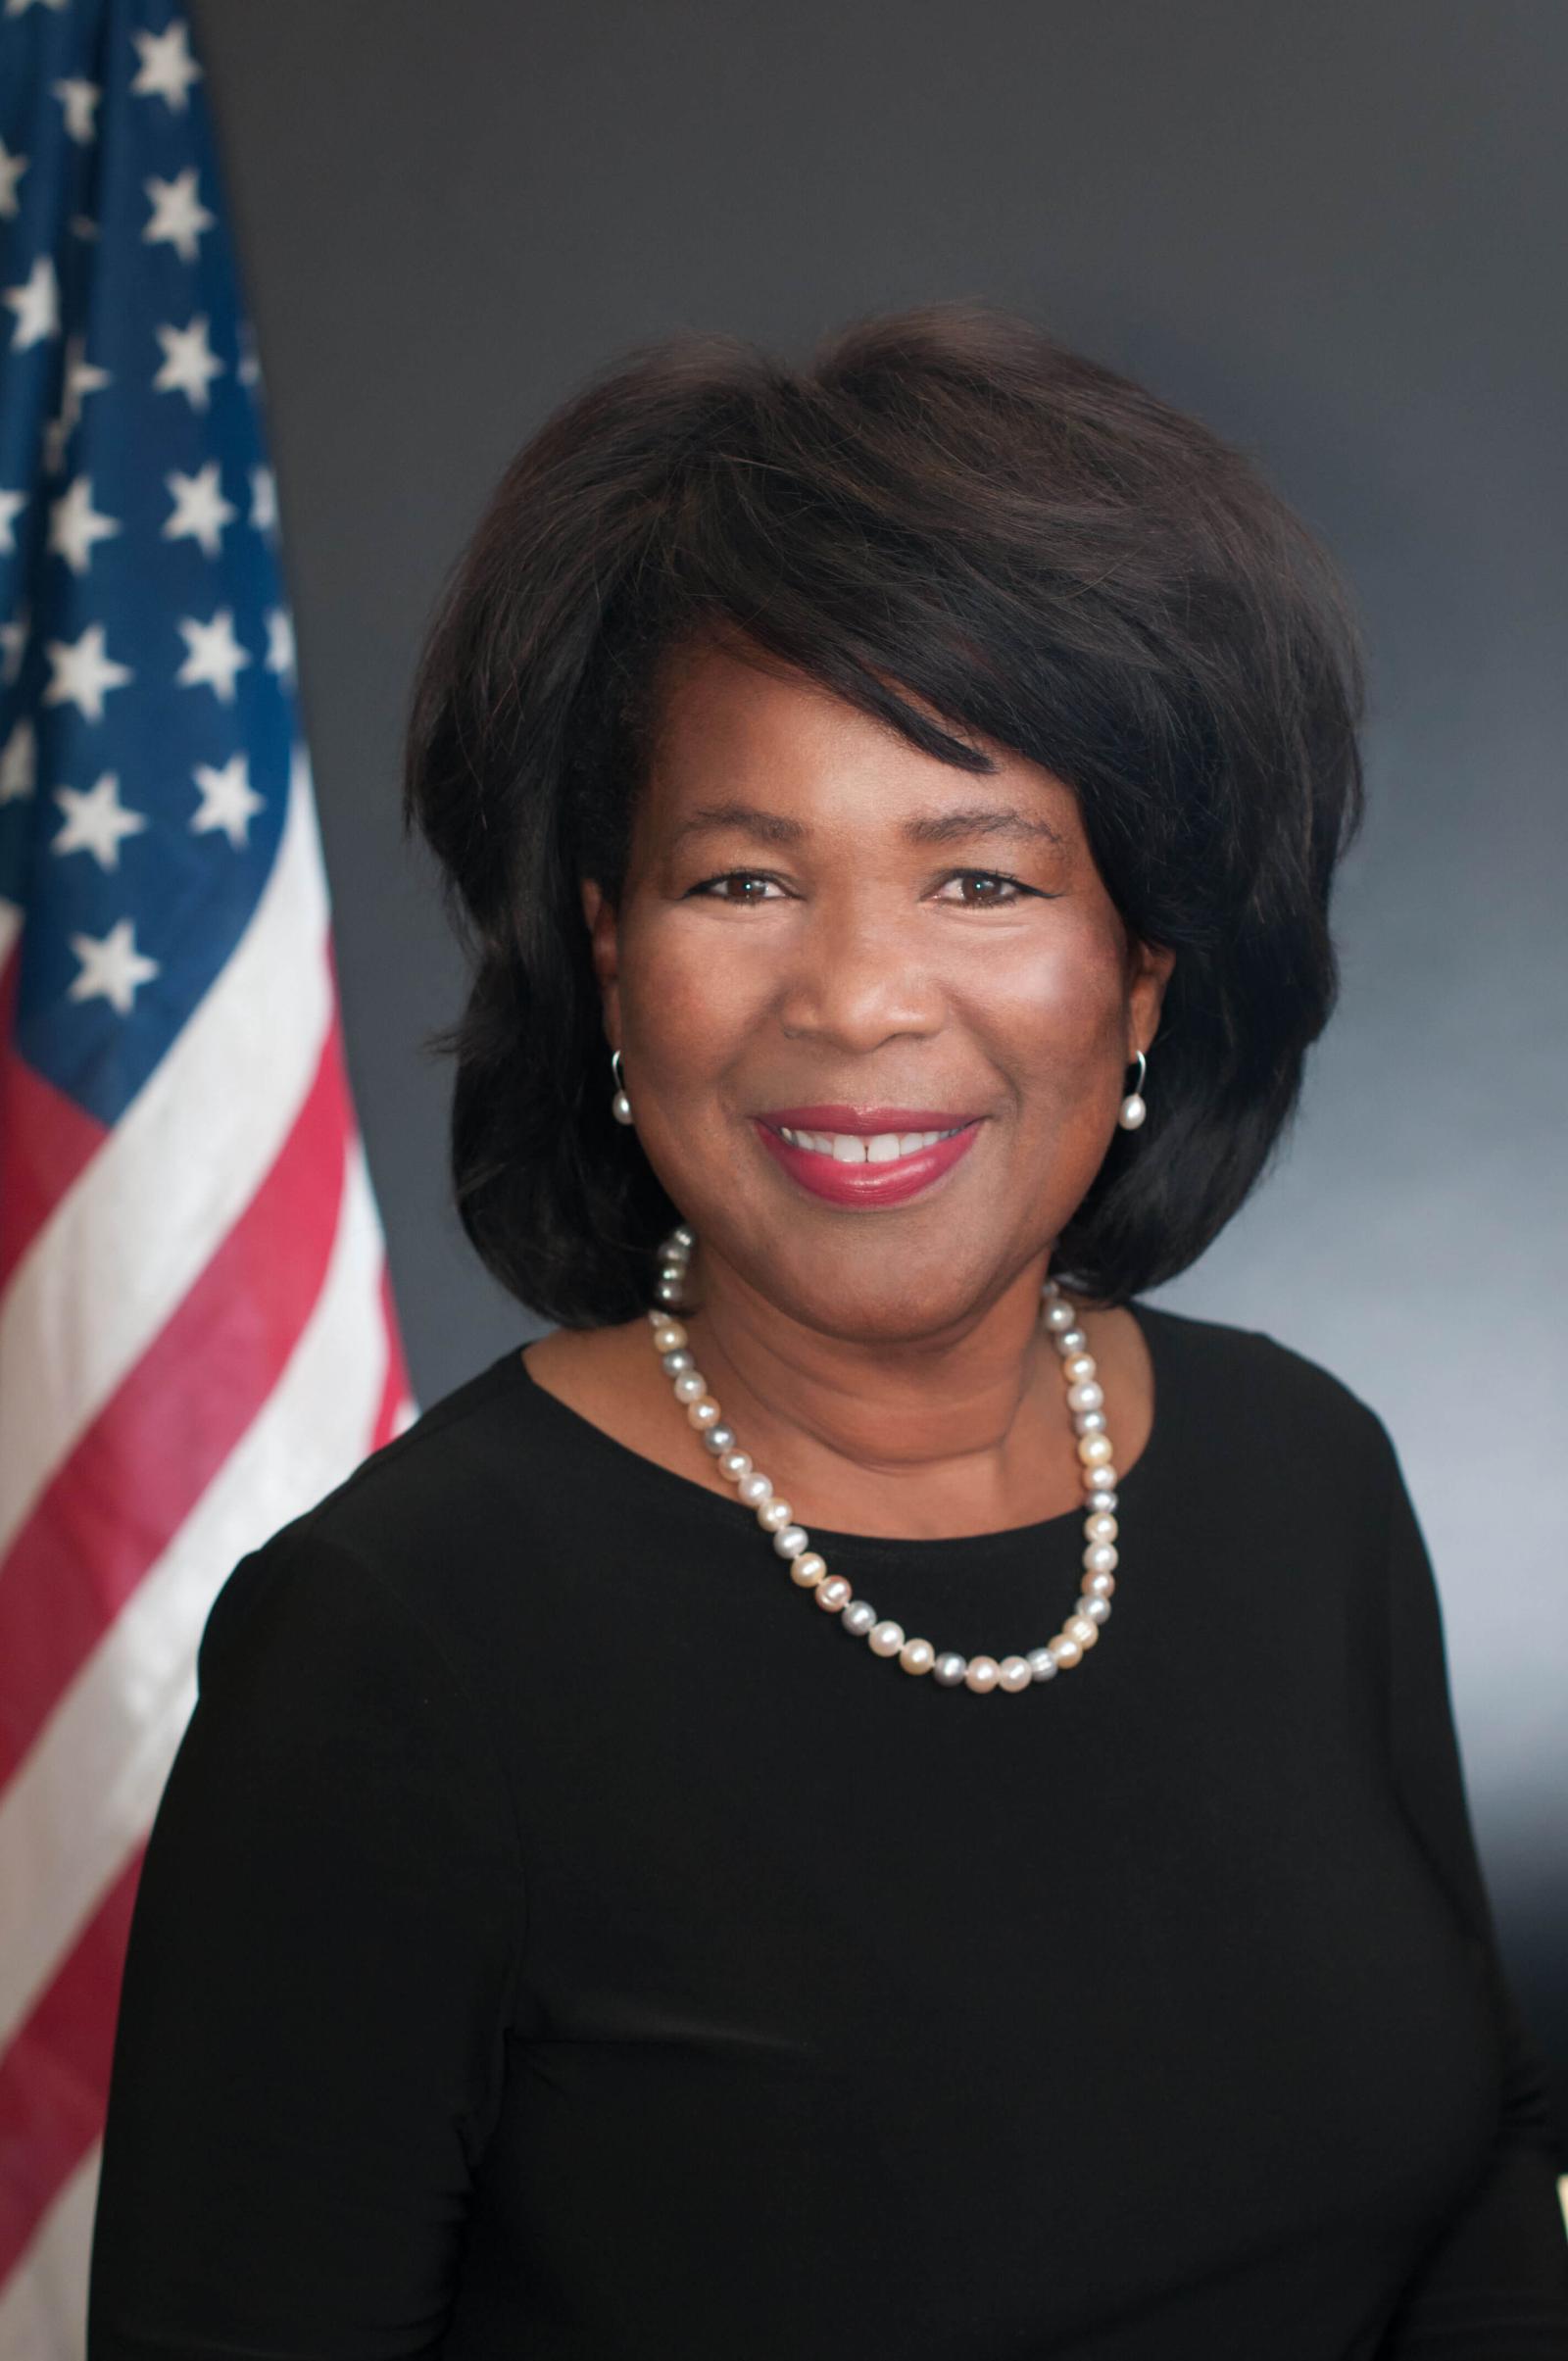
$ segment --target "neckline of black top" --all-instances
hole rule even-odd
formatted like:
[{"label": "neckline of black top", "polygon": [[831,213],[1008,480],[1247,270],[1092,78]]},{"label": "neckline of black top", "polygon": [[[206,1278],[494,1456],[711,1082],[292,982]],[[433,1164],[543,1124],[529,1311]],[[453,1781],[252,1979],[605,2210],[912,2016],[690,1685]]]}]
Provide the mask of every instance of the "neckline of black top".
[{"label": "neckline of black top", "polygon": [[[633,1449],[541,1385],[530,1370],[519,1348],[514,1347],[492,1367],[505,1382],[525,1388],[532,1407],[547,1425],[555,1423],[564,1440],[599,1456],[619,1487],[639,1490],[652,1505],[686,1515],[715,1532],[726,1530],[737,1539],[756,1528],[755,1512],[737,1499],[728,1499]],[[1082,1548],[1084,1508],[1074,1508],[1030,1523],[978,1534],[907,1538],[809,1527],[812,1546],[828,1557],[870,1559],[895,1555],[911,1566],[1015,1560],[1020,1550]],[[1132,1301],[1127,1306],[1138,1323],[1149,1350],[1153,1377],[1154,1402],[1152,1428],[1135,1461],[1119,1472],[1118,1500],[1121,1506],[1136,1505],[1151,1487],[1173,1444],[1183,1389],[1173,1383],[1171,1347],[1177,1315]]]}]

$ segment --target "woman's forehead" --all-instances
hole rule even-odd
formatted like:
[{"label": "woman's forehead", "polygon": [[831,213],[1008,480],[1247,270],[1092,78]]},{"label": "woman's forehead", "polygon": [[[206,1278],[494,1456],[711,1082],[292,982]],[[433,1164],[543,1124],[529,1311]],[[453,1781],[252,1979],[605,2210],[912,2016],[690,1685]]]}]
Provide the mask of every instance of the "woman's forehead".
[{"label": "woman's forehead", "polygon": [[[803,844],[823,826],[851,824],[894,832],[912,843],[941,844],[981,830],[1046,846],[1075,840],[1081,832],[1073,791],[1050,771],[1019,754],[963,733],[991,762],[989,771],[961,770],[910,743],[894,725],[840,697],[824,684],[775,659],[757,660],[717,642],[683,651],[664,672],[648,766],[648,818],[660,836],[688,839],[728,825],[786,844]],[[898,694],[950,731],[956,725],[899,683]]]}]

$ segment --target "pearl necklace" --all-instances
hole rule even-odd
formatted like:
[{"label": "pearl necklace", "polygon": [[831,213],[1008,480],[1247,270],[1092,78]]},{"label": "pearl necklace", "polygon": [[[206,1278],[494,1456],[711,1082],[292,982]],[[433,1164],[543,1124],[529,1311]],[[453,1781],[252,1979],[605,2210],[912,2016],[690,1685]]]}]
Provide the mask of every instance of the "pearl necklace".
[{"label": "pearl necklace", "polygon": [[1019,1692],[1077,1664],[1098,1640],[1115,1589],[1117,1477],[1096,1367],[1077,1310],[1050,1276],[1042,1288],[1042,1321],[1061,1359],[1086,1495],[1084,1569],[1078,1605],[1053,1640],[1026,1652],[1000,1658],[938,1650],[924,1638],[907,1639],[898,1622],[880,1618],[870,1602],[854,1597],[847,1577],[831,1574],[787,1503],[740,1448],[688,1347],[688,1331],[674,1315],[684,1294],[695,1232],[683,1223],[663,1242],[655,1307],[649,1311],[654,1346],[690,1423],[790,1568],[791,1579],[856,1637],[865,1637],[874,1655],[897,1660],[908,1674],[932,1673],[940,1688]]}]

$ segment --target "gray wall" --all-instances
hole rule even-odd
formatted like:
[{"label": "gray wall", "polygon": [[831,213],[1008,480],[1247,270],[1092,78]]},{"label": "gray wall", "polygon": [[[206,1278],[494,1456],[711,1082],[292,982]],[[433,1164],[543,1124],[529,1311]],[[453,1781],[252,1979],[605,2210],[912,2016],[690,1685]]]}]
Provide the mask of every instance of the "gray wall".
[{"label": "gray wall", "polygon": [[399,846],[398,727],[420,626],[436,585],[507,457],[581,373],[635,338],[683,325],[728,328],[794,349],[858,311],[957,294],[1011,302],[1247,445],[1336,550],[1359,598],[1372,643],[1371,821],[1343,885],[1344,1007],[1319,1051],[1289,1157],[1243,1217],[1165,1302],[1272,1332],[1337,1370],[1383,1412],[1399,1446],[1437,1564],[1476,1819],[1520,2000],[1563,2070],[1558,2120],[1568,2137],[1568,1603],[1564,1598],[1562,1046],[1567,991],[1557,855],[1568,700],[1563,660],[1568,11],[1554,0],[796,0],[770,11],[706,0],[206,0],[197,8],[263,357],[337,932],[351,1062],[418,1397],[427,1403],[530,1328],[473,1262],[445,1199],[446,1070],[419,1044],[456,1008],[461,977],[423,866]]}]

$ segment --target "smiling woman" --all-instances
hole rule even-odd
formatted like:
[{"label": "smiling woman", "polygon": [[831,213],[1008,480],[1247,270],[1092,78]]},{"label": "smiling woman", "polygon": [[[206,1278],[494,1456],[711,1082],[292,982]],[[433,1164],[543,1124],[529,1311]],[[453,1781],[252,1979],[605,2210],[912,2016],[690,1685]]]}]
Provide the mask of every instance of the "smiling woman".
[{"label": "smiling woman", "polygon": [[890,2361],[1528,2360],[1568,2349],[1568,2275],[1541,2061],[1511,2000],[1469,1819],[1432,1568],[1387,1428],[1338,1378],[1272,1338],[1141,1301],[1200,1254],[1264,1172],[1337,993],[1330,889],[1361,810],[1357,640],[1329,563],[1246,459],[1156,398],[1010,317],[959,306],[861,323],[801,372],[727,339],[684,338],[633,356],[567,403],[510,467],[441,604],[411,713],[406,811],[435,850],[474,968],[456,1050],[452,1166],[461,1218],[488,1268],[554,1331],[494,1360],[232,1571],[202,1638],[200,1695],[147,1849],[126,1964],[95,2230],[89,2361],[224,2354]]},{"label": "smiling woman", "polygon": [[[451,909],[475,949],[475,989],[457,1034],[454,1173],[460,1213],[480,1255],[519,1300],[574,1329],[626,1320],[644,1300],[656,1243],[681,1211],[660,1156],[626,1152],[585,1083],[608,1029],[576,913],[586,880],[618,911],[660,865],[659,894],[700,897],[714,927],[757,917],[798,949],[858,942],[862,970],[886,954],[890,849],[906,856],[899,895],[923,922],[975,930],[967,958],[995,969],[1003,944],[982,934],[1028,923],[1031,964],[1058,912],[1030,896],[1094,894],[1099,933],[1120,932],[1168,977],[1147,1140],[1109,1140],[1082,1200],[1066,1207],[1055,1263],[1110,1304],[1185,1270],[1249,1194],[1296,1105],[1305,1052],[1328,1019],[1338,983],[1327,911],[1333,870],[1359,821],[1361,671],[1354,627],[1333,567],[1251,465],[1198,422],[1010,316],[951,305],[852,328],[804,374],[723,337],[679,338],[609,370],[544,426],[509,469],[448,590],[421,670],[411,725],[406,808],[439,856]],[[1157,1000],[1151,984],[1102,1052],[1099,1109],[1114,1111],[1122,1064],[1152,1046]],[[878,1061],[897,1084],[949,1058],[907,1046]],[[829,901],[776,872],[806,852]],[[851,1054],[790,1060],[815,1084]],[[632,1076],[652,1046],[624,1042]]]},{"label": "smiling woman", "polygon": [[[742,1268],[758,1250],[739,1237],[765,1224],[772,1288],[814,1333],[837,1307],[855,1306],[856,1335],[880,1351],[962,1322],[1065,1229],[1103,1162],[1128,1066],[1151,1043],[1175,954],[1133,936],[1101,876],[1072,789],[1036,760],[967,733],[989,770],[956,800],[951,763],[730,630],[713,626],[666,655],[650,689],[657,702],[616,897],[591,876],[580,887],[604,1020],[622,1057],[647,1159],[717,1255]],[[841,1219],[812,1220],[808,1195],[826,1206],[906,1209],[896,1246]],[[585,1372],[607,1346],[540,1349],[536,1374]],[[1017,863],[1007,874],[954,865],[1001,848]],[[1034,1482],[1049,1485],[1056,1462],[1031,1438]],[[905,1470],[903,1514],[918,1503],[921,1476]],[[868,1432],[855,1455],[887,1455]],[[899,1512],[868,1494],[865,1513]]]}]

